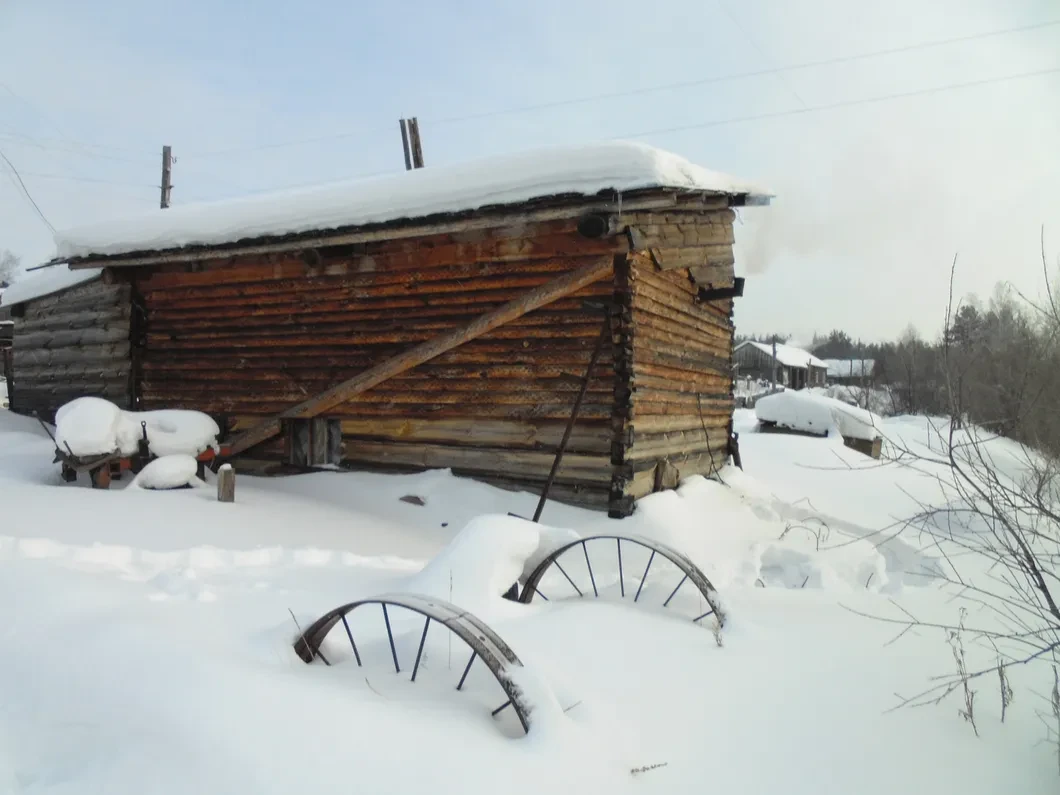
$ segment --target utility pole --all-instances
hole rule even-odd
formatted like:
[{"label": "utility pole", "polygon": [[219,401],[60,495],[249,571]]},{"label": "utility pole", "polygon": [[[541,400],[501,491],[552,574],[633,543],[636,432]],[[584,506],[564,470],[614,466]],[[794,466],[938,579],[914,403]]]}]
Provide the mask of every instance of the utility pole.
[{"label": "utility pole", "polygon": [[173,160],[171,146],[165,145],[162,150],[162,170],[160,207],[163,209],[169,208],[170,204],[172,185],[171,181]]},{"label": "utility pole", "polygon": [[777,384],[777,338],[775,333],[772,338],[772,389],[775,393]]},{"label": "utility pole", "polygon": [[413,117],[409,119],[400,119],[399,123],[402,139],[406,169],[423,168],[424,164],[422,148],[417,118]]}]

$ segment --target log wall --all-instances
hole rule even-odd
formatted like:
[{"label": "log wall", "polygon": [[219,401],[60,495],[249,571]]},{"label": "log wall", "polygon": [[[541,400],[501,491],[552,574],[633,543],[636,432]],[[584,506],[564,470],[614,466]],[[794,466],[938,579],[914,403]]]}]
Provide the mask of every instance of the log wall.
[{"label": "log wall", "polygon": [[[147,324],[134,356],[143,408],[193,408],[218,416],[233,432],[248,428],[422,342],[458,327],[564,273],[604,257],[614,263],[614,276],[546,306],[383,383],[322,416],[341,421],[346,465],[396,471],[444,467],[503,486],[538,491],[545,481],[588,362],[605,322],[608,332],[552,493],[557,499],[628,515],[639,496],[676,484],[678,476],[715,470],[727,459],[732,410],[732,301],[699,302],[698,287],[733,285],[732,211],[721,201],[685,212],[628,212],[603,238],[584,237],[574,219],[278,254],[258,254],[133,270],[134,293],[143,304]],[[251,449],[243,460],[280,463],[289,455],[282,437]],[[611,305],[607,311],[585,305],[587,301]]]},{"label": "log wall", "polygon": [[733,285],[732,210],[721,210],[693,215],[657,214],[644,220],[639,227],[645,234],[644,246],[629,255],[620,290],[622,314],[627,328],[623,335],[624,362],[618,368],[626,381],[624,405],[617,408],[614,424],[616,443],[613,459],[616,469],[612,495],[612,514],[628,513],[633,501],[658,489],[673,487],[682,476],[713,473],[728,461],[728,444],[734,404],[732,379],[733,299],[705,302],[697,298],[700,287]]},{"label": "log wall", "polygon": [[[146,343],[141,354],[143,407],[190,407],[231,418],[233,430],[246,428],[445,331],[465,325],[480,315],[572,269],[625,249],[625,236],[591,239],[578,235],[574,220],[460,235],[439,235],[299,258],[288,255],[209,264],[197,272],[159,271],[136,279],[147,313]],[[544,483],[606,313],[582,305],[586,299],[606,302],[615,288],[607,279],[549,305],[390,380],[322,415],[342,420],[345,464],[361,467],[403,470],[442,467],[516,488],[537,489]],[[615,391],[611,346],[606,341],[556,482],[555,497],[606,509],[611,485],[611,417]],[[284,441],[278,438],[250,451],[253,459],[283,461]]]},{"label": "log wall", "polygon": [[130,360],[130,324],[131,310],[129,285],[109,284],[97,280],[22,304],[15,320],[12,351],[11,410],[25,414],[38,412],[42,419],[53,421],[56,408],[73,399],[85,395],[103,397],[125,408],[130,407],[133,391]]}]

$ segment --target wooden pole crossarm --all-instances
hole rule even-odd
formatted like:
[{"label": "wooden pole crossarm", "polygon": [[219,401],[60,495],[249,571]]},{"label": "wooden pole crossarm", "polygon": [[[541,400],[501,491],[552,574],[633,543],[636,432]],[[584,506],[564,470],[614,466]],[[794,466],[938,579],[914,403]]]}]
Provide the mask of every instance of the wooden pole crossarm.
[{"label": "wooden pole crossarm", "polygon": [[236,455],[281,433],[283,419],[306,419],[318,416],[387,380],[485,334],[528,313],[569,295],[611,274],[613,267],[612,256],[606,256],[566,273],[479,317],[467,325],[420,344],[286,410],[276,417],[268,419],[233,438],[223,451],[226,456]]}]

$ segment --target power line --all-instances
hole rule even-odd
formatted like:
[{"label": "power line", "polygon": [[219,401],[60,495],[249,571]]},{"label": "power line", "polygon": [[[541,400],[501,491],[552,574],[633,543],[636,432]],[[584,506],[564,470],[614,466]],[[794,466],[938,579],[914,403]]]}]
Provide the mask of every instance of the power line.
[{"label": "power line", "polygon": [[135,158],[116,155],[103,152],[89,151],[86,147],[96,146],[72,141],[67,142],[56,139],[40,138],[13,132],[0,130],[0,138],[6,139],[10,144],[18,146],[28,146],[45,151],[51,151],[80,156],[113,161],[133,163],[140,163],[147,159],[146,157]]},{"label": "power line", "polygon": [[0,157],[6,164],[17,180],[25,197],[32,206],[41,220],[48,228],[54,236],[57,232],[35,201],[30,193],[17,169],[4,153],[0,149]]},{"label": "power line", "polygon": [[158,189],[159,185],[152,185],[145,183],[137,183],[95,178],[61,174],[24,171],[22,173],[24,177],[34,177],[44,179],[53,179],[67,181],[101,184],[130,187],[143,188]]},{"label": "power line", "polygon": [[[786,65],[705,77],[697,79],[551,101],[438,119],[426,118],[430,124],[437,126],[557,108],[673,90],[781,74],[788,72],[837,65],[974,41],[1001,36],[1027,32],[1060,25],[1060,18],[1037,23],[943,39],[939,39],[848,55],[813,60]],[[384,129],[373,126],[322,136],[269,143],[251,147],[242,147],[193,153],[185,157],[209,157],[320,143],[358,136],[366,132]],[[733,20],[737,28],[743,29]]]},{"label": "power line", "polygon": [[827,104],[711,121],[700,123],[657,129],[619,136],[610,140],[616,140],[666,134],[696,129],[701,129],[731,124],[764,120],[824,111],[854,106],[879,103],[899,99],[926,95],[1005,82],[1034,77],[1060,73],[1060,66],[1046,69],[980,80],[963,82],[872,97],[841,101]]}]

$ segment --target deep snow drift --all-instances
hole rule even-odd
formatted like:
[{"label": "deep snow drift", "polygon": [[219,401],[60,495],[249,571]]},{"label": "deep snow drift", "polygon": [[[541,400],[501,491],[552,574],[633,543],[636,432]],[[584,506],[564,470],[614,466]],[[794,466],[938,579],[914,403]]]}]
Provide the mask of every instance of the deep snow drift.
[{"label": "deep snow drift", "polygon": [[[910,537],[878,532],[940,494],[932,473],[866,459],[837,440],[753,433],[754,412],[737,413],[745,471],[725,469],[722,484],[698,478],[641,501],[634,517],[619,521],[549,502],[546,531],[506,513],[531,513],[537,497],[495,490],[439,471],[407,476],[331,473],[265,480],[240,475],[234,504],[217,503],[211,489],[165,491],[61,485],[49,440],[34,422],[0,411],[0,767],[0,793],[281,793],[354,789],[375,793],[562,792],[880,793],[915,792],[978,794],[1056,792],[1055,749],[1047,746],[1030,689],[1041,685],[1032,669],[1012,672],[1018,698],[1002,726],[996,692],[984,681],[977,704],[981,739],[958,717],[955,700],[929,709],[888,711],[897,698],[924,689],[930,676],[952,671],[952,655],[940,632],[914,631],[893,642],[895,628],[851,613],[889,614],[895,604],[939,620],[956,620],[958,604],[932,580],[938,554]],[[380,613],[366,610],[356,626],[363,668],[347,656],[330,667],[302,664],[290,647],[299,627],[339,604],[384,592],[419,590],[474,610],[509,643],[535,678],[543,717],[524,738],[499,706],[496,682],[475,666],[461,692],[454,690],[467,659],[460,645],[432,627],[416,683],[408,681],[424,622],[394,614],[396,674]],[[662,540],[689,554],[720,591],[730,614],[719,646],[710,627],[692,624],[677,602],[660,602],[677,581],[663,566],[653,598],[616,594],[617,568],[607,549],[592,561],[602,600],[555,593],[525,606],[498,595],[547,544],[616,530]],[[925,447],[930,430],[920,419],[885,420],[884,435]],[[642,576],[644,558],[624,561],[630,583]],[[584,587],[586,574],[572,562],[567,573]]]}]

